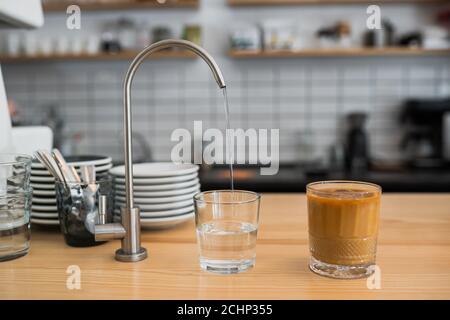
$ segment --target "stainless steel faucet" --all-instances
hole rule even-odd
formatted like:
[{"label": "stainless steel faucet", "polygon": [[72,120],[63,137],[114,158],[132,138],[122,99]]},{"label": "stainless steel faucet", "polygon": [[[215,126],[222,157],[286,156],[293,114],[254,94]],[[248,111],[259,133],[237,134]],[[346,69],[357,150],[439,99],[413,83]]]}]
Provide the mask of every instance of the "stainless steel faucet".
[{"label": "stainless steel faucet", "polygon": [[102,241],[116,239],[121,239],[122,243],[121,248],[117,250],[115,256],[118,261],[129,262],[135,262],[143,260],[147,257],[147,250],[141,246],[140,231],[140,209],[134,206],[133,187],[132,126],[131,101],[131,87],[133,79],[138,68],[142,63],[146,57],[156,52],[167,48],[176,47],[182,48],[191,51],[201,57],[209,66],[220,89],[221,88],[226,88],[225,82],[220,69],[209,53],[199,46],[189,41],[169,39],[157,42],[143,49],[135,58],[131,64],[126,74],[123,88],[124,92],[124,137],[126,202],[126,206],[121,209],[122,223],[99,224],[95,226],[95,237],[97,241]]}]

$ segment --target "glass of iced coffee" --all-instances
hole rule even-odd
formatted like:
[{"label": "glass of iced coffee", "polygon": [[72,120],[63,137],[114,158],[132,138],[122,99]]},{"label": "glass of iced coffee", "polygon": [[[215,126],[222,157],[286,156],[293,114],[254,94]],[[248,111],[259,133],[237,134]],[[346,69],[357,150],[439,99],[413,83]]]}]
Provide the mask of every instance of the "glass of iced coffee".
[{"label": "glass of iced coffee", "polygon": [[307,189],[308,215],[310,258],[310,269],[317,274],[334,278],[347,279],[366,277],[373,273],[375,269],[376,252],[381,192],[381,187],[371,183],[351,181],[322,181],[308,184]]}]

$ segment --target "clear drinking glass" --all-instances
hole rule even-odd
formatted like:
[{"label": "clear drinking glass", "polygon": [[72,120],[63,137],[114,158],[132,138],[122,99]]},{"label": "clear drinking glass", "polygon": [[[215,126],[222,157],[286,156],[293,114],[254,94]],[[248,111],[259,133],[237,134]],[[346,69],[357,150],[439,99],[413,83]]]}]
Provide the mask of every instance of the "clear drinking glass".
[{"label": "clear drinking glass", "polygon": [[220,190],[216,191],[209,191],[200,193],[194,196],[196,228],[200,257],[200,265],[202,269],[207,271],[224,274],[230,274],[242,272],[247,270],[254,266],[256,255],[256,243],[259,217],[260,195],[254,192],[237,190]]},{"label": "clear drinking glass", "polygon": [[310,258],[310,269],[317,274],[335,278],[348,279],[366,277],[373,273],[375,264],[381,193],[381,187],[370,183],[350,181],[325,181],[312,183],[307,186],[308,214]]},{"label": "clear drinking glass", "polygon": [[30,178],[32,157],[18,154],[0,154],[0,261],[10,260],[27,254],[30,246],[30,213],[32,198],[32,190],[30,186]]}]

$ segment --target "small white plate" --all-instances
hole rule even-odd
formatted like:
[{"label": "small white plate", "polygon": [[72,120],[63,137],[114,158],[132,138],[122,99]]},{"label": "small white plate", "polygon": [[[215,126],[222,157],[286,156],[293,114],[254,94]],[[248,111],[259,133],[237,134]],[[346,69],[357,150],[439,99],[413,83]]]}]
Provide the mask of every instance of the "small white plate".
[{"label": "small white plate", "polygon": [[[199,167],[197,165],[189,164],[177,164],[170,162],[156,162],[152,163],[133,164],[133,177],[136,178],[168,177],[174,176],[185,175],[193,173],[198,171]],[[125,168],[122,164],[122,166],[118,166],[111,169],[110,173],[115,176],[122,177],[122,179],[125,175]]]},{"label": "small white plate", "polygon": [[40,211],[44,211],[48,213],[55,212],[59,211],[58,210],[55,204],[55,206],[48,205],[50,206],[42,205],[37,205],[33,204],[32,206],[32,210]]},{"label": "small white plate", "polygon": [[31,223],[41,225],[59,225],[59,220],[49,219],[44,219],[32,218],[30,219]]},{"label": "small white plate", "polygon": [[30,184],[33,189],[34,190],[38,189],[51,190],[55,190],[55,184],[53,183],[30,183]]},{"label": "small white plate", "polygon": [[[193,199],[189,199],[191,200],[185,200],[176,202],[159,204],[138,204],[135,202],[136,206],[140,207],[141,211],[149,212],[161,210],[165,210],[179,208],[193,205]],[[125,206],[125,202],[120,201],[116,201],[119,206]]]},{"label": "small white plate", "polygon": [[51,176],[50,172],[45,168],[41,169],[32,169],[31,171],[31,175],[34,176]]},{"label": "small white plate", "polygon": [[[179,189],[164,191],[153,191],[141,192],[135,188],[133,194],[137,194],[141,197],[145,194],[146,197],[165,197],[183,195],[190,193],[197,193],[200,189],[200,184],[198,184],[194,186],[189,188]],[[125,196],[126,194],[124,190],[120,190],[116,189],[116,194],[121,196]]]},{"label": "small white plate", "polygon": [[40,162],[36,161],[37,162],[32,162],[31,167],[32,170],[36,170],[48,172],[47,170]]},{"label": "small white plate", "polygon": [[[133,181],[135,185],[147,185],[166,184],[171,183],[182,182],[192,180],[198,177],[198,173],[194,173],[186,175],[170,177],[156,178],[134,178]],[[119,184],[125,184],[125,179],[123,178],[115,178],[114,181]]]},{"label": "small white plate", "polygon": [[56,192],[53,190],[43,190],[35,189],[34,187],[33,192],[33,196],[56,196]]},{"label": "small white plate", "polygon": [[[42,169],[31,170],[31,174],[32,178],[33,176],[52,177],[53,179],[53,176],[49,173],[47,169],[44,168]],[[97,166],[95,167],[95,171],[98,173],[103,173],[101,172],[106,171],[112,168],[112,164],[106,164],[108,165]],[[80,171],[79,167],[76,167],[77,170],[80,175]]]},{"label": "small white plate", "polygon": [[[71,156],[65,157],[65,159],[69,165],[78,166],[86,166],[90,165],[99,166],[107,165],[112,163],[112,158],[110,157],[98,156],[92,156],[88,155],[86,156]],[[31,166],[32,169],[44,169],[44,166],[39,162],[33,162]]]},{"label": "small white plate", "polygon": [[[190,193],[183,195],[168,197],[159,197],[154,198],[148,197],[144,194],[141,198],[141,193],[135,192],[134,193],[134,200],[135,204],[148,204],[167,203],[193,199],[193,197],[197,192]],[[125,203],[126,199],[124,196],[116,196],[115,198],[118,202]]]},{"label": "small white plate", "polygon": [[[113,167],[112,163],[109,163],[109,164],[97,166],[94,166],[96,172],[99,173],[97,172],[108,171]],[[79,172],[80,170],[80,166],[75,166],[75,167]]]},{"label": "small white plate", "polygon": [[31,212],[31,216],[32,218],[36,217],[37,218],[54,219],[58,219],[58,214],[56,213],[49,213],[35,212]]},{"label": "small white plate", "polygon": [[[195,179],[190,181],[174,183],[169,184],[151,185],[134,185],[133,188],[134,191],[158,191],[173,190],[186,188],[191,187],[194,185],[198,185],[199,183],[199,179],[197,178]],[[114,188],[117,190],[125,190],[125,184],[118,183],[114,183]]]},{"label": "small white plate", "polygon": [[47,182],[51,183],[56,181],[55,180],[53,176],[37,176],[31,175],[30,180],[32,182]]},{"label": "small white plate", "polygon": [[[164,229],[177,226],[178,225],[193,219],[194,217],[194,212],[189,212],[189,213],[177,216],[161,218],[142,219],[140,220],[141,224],[141,227],[147,229]],[[120,217],[115,216],[115,221],[120,221]]]},{"label": "small white plate", "polygon": [[33,204],[52,204],[56,205],[56,199],[55,197],[51,197],[47,198],[36,196],[34,195],[32,200],[33,202]]},{"label": "small white plate", "polygon": [[72,157],[67,157],[67,161],[69,165],[76,166],[90,166],[88,165],[100,166],[107,165],[112,163],[112,158],[110,157],[96,156],[74,156]]},{"label": "small white plate", "polygon": [[[193,211],[194,209],[193,205],[192,205],[181,208],[173,209],[169,210],[151,211],[141,211],[140,215],[142,220],[142,218],[166,217],[178,215],[185,214],[185,213]],[[120,215],[120,209],[115,209],[114,211],[115,215]]]}]

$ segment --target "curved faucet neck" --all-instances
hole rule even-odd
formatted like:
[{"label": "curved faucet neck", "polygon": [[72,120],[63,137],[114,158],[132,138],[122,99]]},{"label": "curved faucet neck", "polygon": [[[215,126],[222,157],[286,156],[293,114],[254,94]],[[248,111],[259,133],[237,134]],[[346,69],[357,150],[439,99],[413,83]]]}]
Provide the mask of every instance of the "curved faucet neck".
[{"label": "curved faucet neck", "polygon": [[221,71],[212,57],[202,48],[190,42],[182,40],[163,40],[147,47],[137,55],[131,64],[126,74],[124,85],[124,133],[125,173],[126,195],[126,206],[121,208],[122,223],[102,224],[96,225],[95,232],[95,237],[97,241],[103,241],[107,239],[122,239],[122,247],[116,251],[116,259],[125,262],[136,262],[146,259],[147,255],[147,250],[141,246],[140,231],[140,209],[134,207],[133,186],[132,137],[131,91],[132,81],[138,68],[147,56],[157,51],[171,47],[181,47],[193,52],[202,58],[208,64],[212,71],[216,81],[220,88],[226,88],[225,83]]},{"label": "curved faucet neck", "polygon": [[131,102],[131,87],[133,79],[138,68],[148,56],[158,51],[169,48],[176,47],[191,51],[203,59],[208,64],[220,89],[226,87],[224,78],[220,69],[211,55],[201,47],[191,42],[184,40],[169,39],[167,40],[163,40],[148,46],[139,53],[132,62],[126,74],[124,84],[124,131],[125,139],[124,143],[125,161],[126,197],[126,208],[131,210],[134,206],[133,186],[132,149],[132,125]]}]

